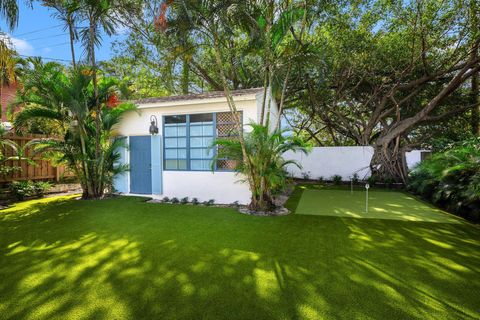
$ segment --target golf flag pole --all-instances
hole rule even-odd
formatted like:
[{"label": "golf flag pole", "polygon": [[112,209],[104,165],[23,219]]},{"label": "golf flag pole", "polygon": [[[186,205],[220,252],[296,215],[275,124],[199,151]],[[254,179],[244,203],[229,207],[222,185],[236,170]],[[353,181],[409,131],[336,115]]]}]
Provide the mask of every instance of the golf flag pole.
[{"label": "golf flag pole", "polygon": [[366,213],[368,213],[368,193],[369,187],[370,187],[368,183],[365,185],[366,193]]}]

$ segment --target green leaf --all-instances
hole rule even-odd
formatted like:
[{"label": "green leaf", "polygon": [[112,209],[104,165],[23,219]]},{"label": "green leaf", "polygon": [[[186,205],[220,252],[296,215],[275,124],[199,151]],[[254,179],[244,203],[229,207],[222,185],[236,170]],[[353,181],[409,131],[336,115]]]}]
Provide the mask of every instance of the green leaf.
[{"label": "green leaf", "polygon": [[258,25],[260,30],[265,30],[266,24],[266,20],[264,16],[262,16],[264,15],[260,16],[257,20]]}]

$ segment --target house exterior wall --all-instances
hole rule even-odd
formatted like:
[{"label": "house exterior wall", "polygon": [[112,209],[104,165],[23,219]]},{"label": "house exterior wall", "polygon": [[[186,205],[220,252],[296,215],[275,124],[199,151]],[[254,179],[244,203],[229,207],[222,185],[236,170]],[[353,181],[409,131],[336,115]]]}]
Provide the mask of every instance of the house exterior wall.
[{"label": "house exterior wall", "polygon": [[[149,135],[150,118],[151,114],[157,116],[158,122],[159,132],[162,132],[162,117],[169,115],[177,115],[201,113],[220,112],[229,111],[228,105],[224,102],[203,102],[199,101],[197,104],[164,106],[159,107],[146,105],[140,105],[138,113],[132,112],[125,116],[117,132],[122,136]],[[247,124],[251,121],[257,121],[256,100],[241,100],[236,102],[237,109],[243,112],[243,123]]]},{"label": "house exterior wall", "polygon": [[[181,198],[185,197],[196,198],[200,201],[207,201],[213,198],[216,203],[232,203],[237,201],[241,204],[247,204],[250,200],[250,192],[247,184],[240,181],[241,177],[232,172],[219,171],[215,172],[207,171],[175,171],[163,170],[162,155],[155,161],[152,157],[152,193],[158,197]],[[203,113],[223,112],[230,111],[225,99],[212,99],[207,101],[200,100],[171,103],[157,103],[139,105],[139,112],[131,112],[125,116],[117,130],[118,135],[127,137],[149,135],[150,117],[154,114],[158,121],[159,135],[154,137],[161,140],[160,150],[163,154],[163,137],[161,137],[163,130],[163,116]],[[243,114],[243,125],[258,121],[258,100],[261,100],[261,95],[255,95],[235,97],[236,106]],[[130,190],[130,181],[129,172],[115,176],[115,188],[120,192],[128,194]],[[129,163],[129,150],[122,151],[122,163]],[[158,153],[152,149],[154,155]],[[244,130],[249,130],[247,125]],[[157,177],[160,173],[161,178]]]},{"label": "house exterior wall", "polygon": [[[269,126],[270,130],[274,131],[279,116],[278,107],[278,106],[275,99],[271,99],[271,94],[270,90],[267,90],[266,107],[267,110],[268,108],[268,101],[270,101],[270,107]],[[256,102],[257,106],[257,121],[259,122],[261,117],[261,113],[263,108],[263,91],[261,94],[260,93]],[[266,116],[265,114],[264,123],[265,124],[266,122]]]},{"label": "house exterior wall", "polygon": [[222,203],[227,204],[237,201],[242,204],[249,203],[251,194],[246,183],[239,181],[242,178],[233,172],[220,172],[192,171],[163,171],[163,177],[164,187],[163,196],[176,197],[180,199],[184,197],[196,198],[200,201],[207,201],[211,199],[215,200],[215,203]]}]

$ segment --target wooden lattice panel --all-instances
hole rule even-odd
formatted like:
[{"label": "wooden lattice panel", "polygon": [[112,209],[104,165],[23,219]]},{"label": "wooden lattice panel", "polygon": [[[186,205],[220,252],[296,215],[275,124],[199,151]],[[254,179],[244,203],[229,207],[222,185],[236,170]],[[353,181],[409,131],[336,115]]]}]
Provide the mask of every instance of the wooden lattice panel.
[{"label": "wooden lattice panel", "polygon": [[222,159],[221,160],[217,160],[217,170],[234,170],[237,164],[238,163],[234,160]]},{"label": "wooden lattice panel", "polygon": [[235,122],[235,118],[232,114],[231,112],[224,112],[220,113],[217,113],[216,118],[217,127],[216,125],[217,132],[217,136],[220,137],[227,137],[238,136],[238,133],[236,129]]},{"label": "wooden lattice panel", "polygon": [[[216,113],[216,121],[217,137],[225,139],[237,139],[238,135],[238,131],[236,128],[234,115],[230,112]],[[218,170],[226,170],[230,171],[235,169],[237,162],[234,160],[230,160],[225,157],[222,157],[221,147],[218,147],[217,151],[221,157],[217,161],[216,165]],[[240,118],[242,117],[242,113],[240,111]]]},{"label": "wooden lattice panel", "polygon": [[234,118],[231,112],[222,112],[216,114],[216,122],[220,124],[225,123],[229,124],[234,123]]},{"label": "wooden lattice panel", "polygon": [[227,137],[238,136],[238,133],[236,129],[234,124],[217,124],[217,136],[220,137]]}]

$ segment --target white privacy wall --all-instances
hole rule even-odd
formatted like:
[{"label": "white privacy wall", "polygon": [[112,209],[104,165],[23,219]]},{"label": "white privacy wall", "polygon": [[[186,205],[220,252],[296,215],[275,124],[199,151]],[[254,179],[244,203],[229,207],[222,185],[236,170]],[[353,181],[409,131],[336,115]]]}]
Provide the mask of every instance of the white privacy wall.
[{"label": "white privacy wall", "polygon": [[[340,175],[344,181],[349,181],[351,176],[356,172],[360,179],[370,176],[370,172],[369,165],[374,152],[372,147],[368,146],[348,146],[346,147],[314,147],[309,155],[299,152],[295,153],[290,151],[284,154],[285,160],[295,160],[303,167],[300,169],[293,165],[289,165],[287,169],[294,177],[303,178],[305,172],[312,179],[317,179],[321,177],[328,180],[334,175]],[[407,166],[411,169],[420,161],[422,150],[416,150],[406,153]]]}]

